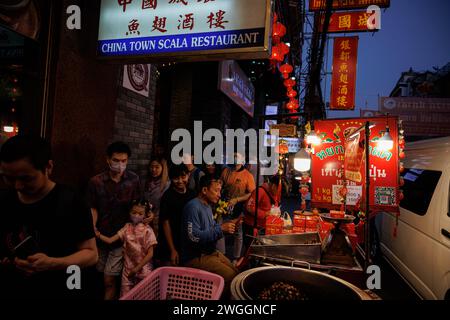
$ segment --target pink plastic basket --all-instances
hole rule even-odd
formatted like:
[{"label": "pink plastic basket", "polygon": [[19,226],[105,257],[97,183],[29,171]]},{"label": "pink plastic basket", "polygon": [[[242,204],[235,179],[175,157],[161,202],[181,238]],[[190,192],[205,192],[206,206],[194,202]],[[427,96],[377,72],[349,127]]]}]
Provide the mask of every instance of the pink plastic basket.
[{"label": "pink plastic basket", "polygon": [[178,267],[160,267],[154,271],[120,299],[121,300],[218,300],[222,293],[224,285],[224,279],[219,275],[201,270],[192,268]]}]

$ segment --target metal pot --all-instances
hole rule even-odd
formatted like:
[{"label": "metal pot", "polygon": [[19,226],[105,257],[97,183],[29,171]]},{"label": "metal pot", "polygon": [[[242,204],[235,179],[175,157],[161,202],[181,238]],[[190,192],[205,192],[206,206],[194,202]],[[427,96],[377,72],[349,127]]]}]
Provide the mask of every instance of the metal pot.
[{"label": "metal pot", "polygon": [[291,267],[270,266],[251,269],[240,274],[234,279],[231,285],[232,300],[257,300],[261,291],[271,286],[273,283],[281,281],[294,285],[299,289],[307,296],[309,300],[371,300],[370,296],[360,289],[351,284],[336,277],[316,271]]}]

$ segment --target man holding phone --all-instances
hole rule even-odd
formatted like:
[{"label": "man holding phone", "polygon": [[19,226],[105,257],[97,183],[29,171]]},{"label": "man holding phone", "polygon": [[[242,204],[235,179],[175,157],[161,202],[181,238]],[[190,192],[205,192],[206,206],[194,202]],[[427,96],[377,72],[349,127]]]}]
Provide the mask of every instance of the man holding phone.
[{"label": "man holding phone", "polygon": [[5,184],[11,188],[0,195],[1,210],[0,235],[0,281],[2,285],[2,294],[7,293],[9,298],[63,298],[82,297],[86,290],[70,290],[67,285],[68,275],[66,271],[69,266],[75,265],[81,268],[83,277],[84,268],[94,265],[97,261],[98,257],[91,215],[89,209],[77,194],[68,187],[53,182],[50,178],[53,167],[51,156],[51,148],[48,142],[39,137],[29,136],[16,136],[5,142],[0,151],[0,166]]}]

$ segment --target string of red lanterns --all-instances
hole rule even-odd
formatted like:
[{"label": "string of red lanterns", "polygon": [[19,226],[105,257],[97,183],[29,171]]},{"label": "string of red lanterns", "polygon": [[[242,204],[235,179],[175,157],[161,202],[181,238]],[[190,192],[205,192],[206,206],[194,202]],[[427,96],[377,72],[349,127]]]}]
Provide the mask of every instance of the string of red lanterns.
[{"label": "string of red lanterns", "polygon": [[[286,27],[279,21],[276,12],[273,16],[272,37],[272,51],[270,61],[271,67],[274,73],[278,67],[284,81],[283,83],[287,90],[286,94],[289,99],[285,106],[289,113],[295,113],[299,108],[299,103],[297,99],[298,92],[294,88],[297,82],[290,76],[294,70],[293,66],[288,63],[282,64],[285,59],[285,56],[289,54],[290,48],[288,44],[282,42],[282,38],[286,35],[287,31]],[[291,119],[298,119],[298,116],[292,116]]]}]

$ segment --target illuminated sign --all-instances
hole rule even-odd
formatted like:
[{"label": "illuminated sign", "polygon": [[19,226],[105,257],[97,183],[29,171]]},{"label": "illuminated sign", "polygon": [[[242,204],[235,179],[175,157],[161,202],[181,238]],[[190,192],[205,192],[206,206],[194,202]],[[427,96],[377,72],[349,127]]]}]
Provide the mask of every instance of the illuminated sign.
[{"label": "illuminated sign", "polygon": [[331,91],[330,106],[330,110],[353,110],[355,106],[356,74],[358,43],[358,37],[339,37],[334,39],[333,58],[333,65]]},{"label": "illuminated sign", "polygon": [[214,55],[217,59],[226,57],[239,59],[250,58],[268,58],[270,49],[269,39],[271,16],[271,1],[267,0],[152,0],[102,0],[101,5],[98,42],[98,52],[101,57],[154,58],[168,57],[193,60],[196,56],[205,60],[205,55],[209,56]]},{"label": "illuminated sign", "polygon": [[[371,32],[378,31],[378,29],[369,29],[368,21],[371,16],[371,14],[364,11],[358,11],[354,12],[337,12],[332,14],[330,20],[329,26],[327,32],[330,33],[356,32]],[[323,27],[324,17],[320,26]],[[319,29],[322,30],[322,28]]]},{"label": "illuminated sign", "polygon": [[[334,10],[357,9],[366,8],[372,5],[376,5],[383,8],[386,8],[390,6],[390,0],[333,0],[332,9]],[[324,11],[326,8],[326,0],[309,0],[309,11]]]},{"label": "illuminated sign", "polygon": [[220,62],[219,67],[219,89],[244,110],[249,116],[253,117],[254,111],[255,88],[246,75],[235,61],[229,60]]}]

